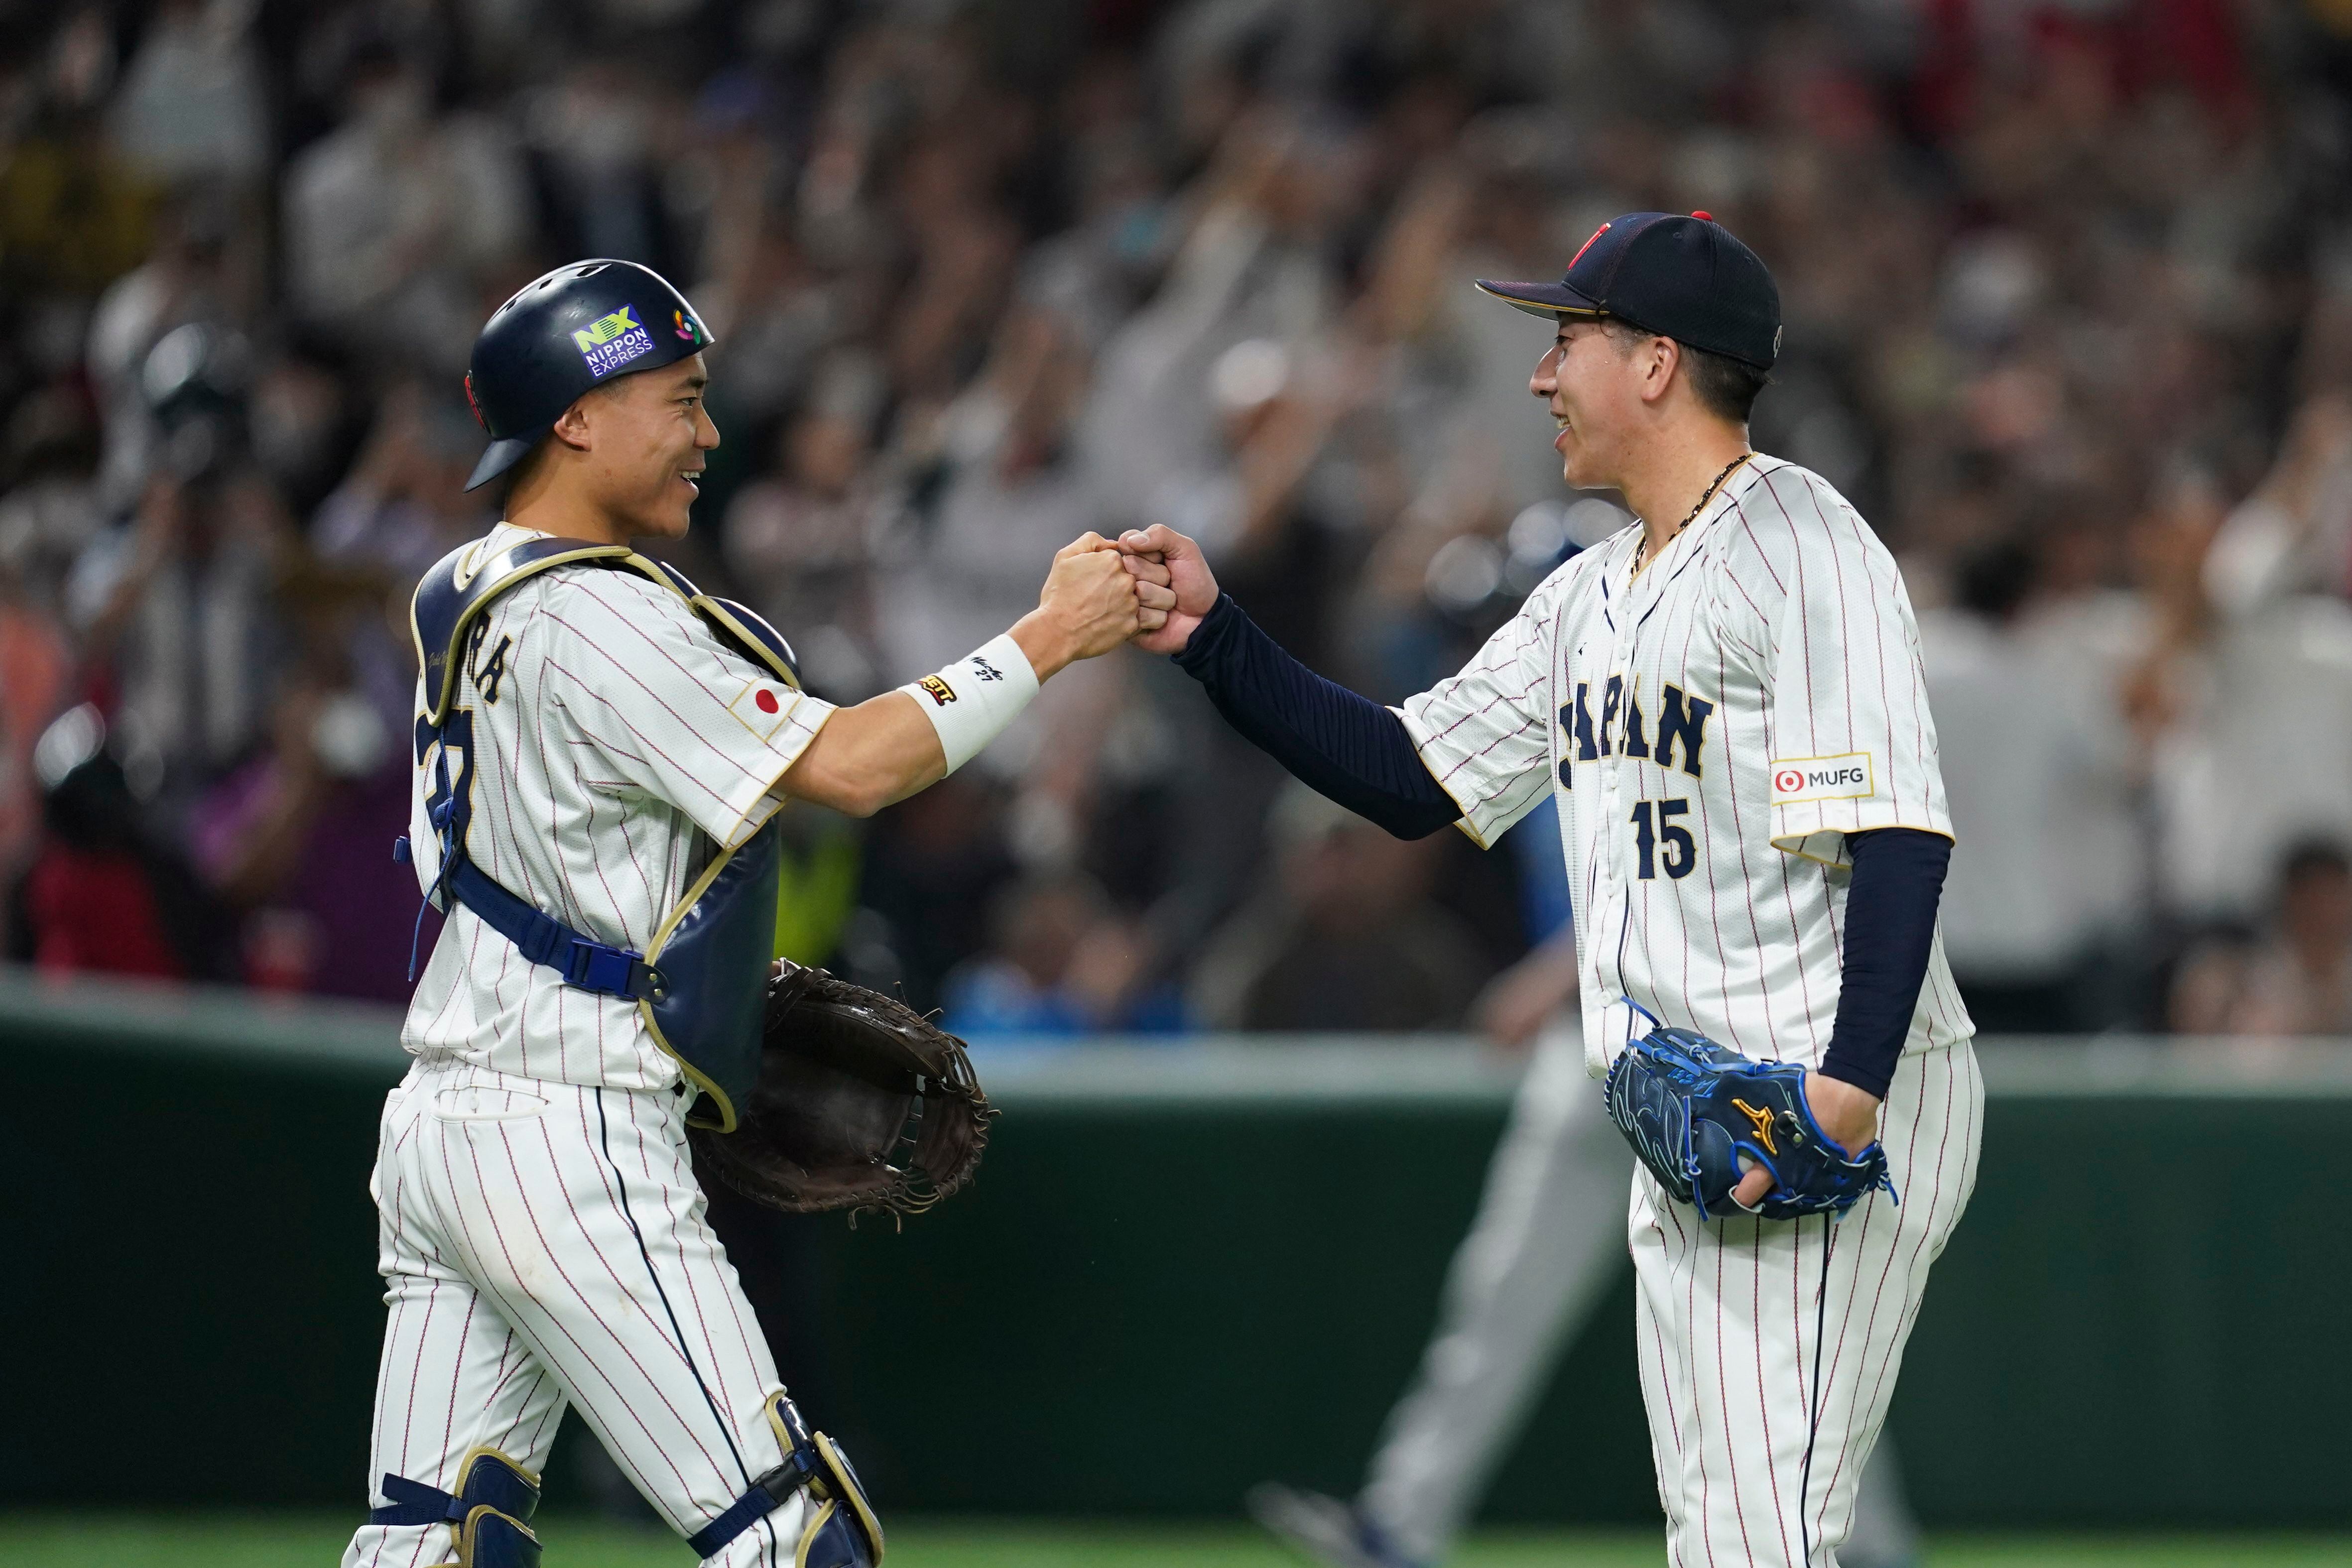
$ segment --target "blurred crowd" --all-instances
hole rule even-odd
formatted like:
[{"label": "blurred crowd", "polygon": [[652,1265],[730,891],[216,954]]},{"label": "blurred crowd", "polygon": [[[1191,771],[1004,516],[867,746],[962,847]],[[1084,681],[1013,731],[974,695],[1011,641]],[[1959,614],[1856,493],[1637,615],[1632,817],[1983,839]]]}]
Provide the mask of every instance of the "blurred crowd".
[{"label": "blurred crowd", "polygon": [[[1226,588],[1309,664],[1388,702],[1447,674],[1561,560],[1628,520],[1608,497],[1566,494],[1527,376],[1548,335],[1467,280],[1554,276],[1599,222],[1628,209],[1710,210],[1774,267],[1788,326],[1755,444],[1819,471],[1853,499],[1901,559],[1919,618],[1959,844],[1944,911],[1949,957],[1987,1030],[2352,1033],[2352,13],[2334,0],[121,0],[57,6],[0,39],[0,856],[7,954],[19,962],[397,1000],[426,920],[389,843],[405,822],[414,664],[404,600],[423,568],[496,519],[499,494],[461,488],[482,442],[460,380],[479,322],[537,272],[583,255],[641,259],[688,289],[717,336],[709,406],[723,434],[677,565],[782,626],[820,694],[855,702],[965,653],[1030,607],[1052,550],[1081,533],[1165,521],[1202,540]],[[1522,1035],[1559,992],[1568,905],[1548,810],[1484,856],[1454,834],[1403,844],[1283,780],[1167,662],[1126,653],[1067,673],[979,764],[866,823],[794,807],[779,945],[989,1032],[1484,1027]]]}]

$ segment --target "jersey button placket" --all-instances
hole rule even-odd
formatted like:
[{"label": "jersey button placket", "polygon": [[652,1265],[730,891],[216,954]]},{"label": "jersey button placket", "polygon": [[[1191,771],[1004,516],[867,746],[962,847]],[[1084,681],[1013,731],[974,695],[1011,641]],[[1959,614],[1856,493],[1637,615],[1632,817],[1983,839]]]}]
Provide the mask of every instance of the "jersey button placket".
[{"label": "jersey button placket", "polygon": [[1601,743],[1604,750],[1601,767],[1603,821],[1608,836],[1608,851],[1601,858],[1612,887],[1631,881],[1620,871],[1616,857],[1632,852],[1629,840],[1618,829],[1628,813],[1623,808],[1626,791],[1620,787],[1628,770],[1621,742],[1625,731],[1625,704],[1630,702],[1630,671],[1640,610],[1637,578],[1636,591],[1626,595],[1624,622],[1612,641],[1608,670],[1610,677],[1627,677],[1627,695],[1622,699]]}]

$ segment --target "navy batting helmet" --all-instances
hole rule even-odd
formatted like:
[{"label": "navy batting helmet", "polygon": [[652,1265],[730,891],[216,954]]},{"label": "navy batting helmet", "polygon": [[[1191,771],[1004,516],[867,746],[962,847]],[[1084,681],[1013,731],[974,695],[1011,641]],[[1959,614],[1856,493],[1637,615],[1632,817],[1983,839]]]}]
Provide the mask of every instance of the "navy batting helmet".
[{"label": "navy batting helmet", "polygon": [[473,347],[466,386],[475,414],[493,439],[467,483],[469,491],[507,472],[527,454],[577,397],[615,376],[664,366],[699,351],[713,341],[689,302],[666,280],[646,267],[619,259],[590,259],[554,268],[518,292],[491,316]]}]

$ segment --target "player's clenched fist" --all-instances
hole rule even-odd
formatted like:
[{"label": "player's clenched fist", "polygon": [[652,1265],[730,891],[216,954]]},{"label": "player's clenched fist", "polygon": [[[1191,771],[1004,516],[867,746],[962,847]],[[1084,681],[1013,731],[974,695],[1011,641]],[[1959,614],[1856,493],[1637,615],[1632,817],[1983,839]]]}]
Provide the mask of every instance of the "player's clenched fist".
[{"label": "player's clenched fist", "polygon": [[1041,593],[1039,608],[1013,627],[1013,634],[1042,680],[1071,662],[1105,653],[1149,626],[1159,628],[1175,597],[1167,589],[1137,580],[1123,566],[1116,545],[1091,531],[1057,553]]},{"label": "player's clenched fist", "polygon": [[1143,603],[1165,607],[1158,620],[1145,619],[1136,644],[1147,653],[1173,654],[1184,649],[1193,630],[1218,601],[1219,591],[1213,577],[1195,541],[1163,525],[1154,525],[1149,528],[1126,532],[1116,544],[1127,570],[1137,579]]},{"label": "player's clenched fist", "polygon": [[970,655],[856,707],[834,712],[782,781],[785,792],[864,816],[929,785],[968,761],[1020,716],[1044,682],[1074,662],[1105,653],[1139,633],[1161,630],[1177,595],[1164,584],[1133,577],[1115,544],[1090,532],[1056,554],[1035,610]]}]

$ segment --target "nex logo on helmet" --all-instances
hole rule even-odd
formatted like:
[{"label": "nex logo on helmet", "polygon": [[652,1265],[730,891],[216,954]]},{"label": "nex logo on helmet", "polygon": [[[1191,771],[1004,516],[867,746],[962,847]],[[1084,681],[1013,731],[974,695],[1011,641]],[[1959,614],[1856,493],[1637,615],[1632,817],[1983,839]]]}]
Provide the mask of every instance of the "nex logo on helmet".
[{"label": "nex logo on helmet", "polygon": [[653,339],[634,315],[634,306],[626,304],[571,334],[593,377],[599,380],[653,350]]}]

